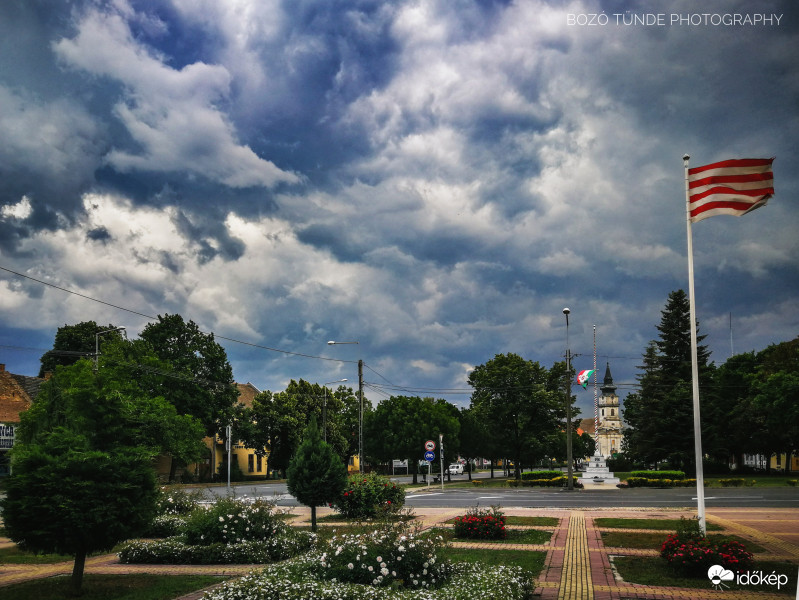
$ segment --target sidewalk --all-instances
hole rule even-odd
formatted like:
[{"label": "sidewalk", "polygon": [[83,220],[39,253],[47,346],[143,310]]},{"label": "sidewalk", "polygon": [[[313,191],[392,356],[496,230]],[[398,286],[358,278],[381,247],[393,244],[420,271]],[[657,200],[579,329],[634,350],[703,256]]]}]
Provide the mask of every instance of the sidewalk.
[{"label": "sidewalk", "polygon": [[[586,508],[581,510],[506,508],[502,511],[509,516],[548,516],[558,518],[558,526],[547,528],[553,532],[550,543],[542,545],[503,544],[501,548],[522,551],[539,550],[547,552],[545,565],[536,582],[536,598],[563,600],[695,599],[754,600],[787,597],[783,594],[748,591],[715,591],[708,585],[707,589],[693,589],[645,586],[622,581],[615,576],[612,561],[615,556],[657,556],[658,551],[623,548],[606,548],[602,542],[601,531],[594,519],[605,517],[628,518],[668,518],[691,517],[691,510],[649,509],[598,509]],[[724,532],[750,539],[766,549],[765,553],[755,555],[756,560],[788,560],[799,565],[799,509],[758,509],[718,508],[707,511],[707,521],[721,526]],[[86,573],[105,574],[140,573],[175,574],[211,574],[236,577],[257,569],[260,565],[122,565],[114,554],[87,559]],[[30,579],[71,573],[72,562],[46,565],[16,565],[0,564],[0,587]],[[414,509],[424,528],[438,525],[465,512],[465,509],[437,508]],[[293,509],[299,516],[293,520],[294,525],[309,521],[309,509]],[[472,546],[497,548],[497,544],[456,542],[457,546]],[[178,600],[198,600],[204,592],[196,592],[183,596]],[[0,538],[0,547],[9,541]],[[328,513],[320,508],[319,517]]]}]

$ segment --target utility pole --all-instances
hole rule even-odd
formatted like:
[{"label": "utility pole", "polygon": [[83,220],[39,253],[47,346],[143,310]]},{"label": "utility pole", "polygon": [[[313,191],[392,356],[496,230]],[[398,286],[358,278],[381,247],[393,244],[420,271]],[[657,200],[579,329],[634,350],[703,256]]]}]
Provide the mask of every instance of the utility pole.
[{"label": "utility pole", "polygon": [[571,356],[569,344],[569,320],[570,308],[564,308],[563,313],[566,318],[567,348],[566,351],[567,367],[566,410],[566,438],[567,460],[567,491],[573,491],[573,465],[572,442],[572,421],[571,398]]},{"label": "utility pole", "polygon": [[363,473],[363,360],[359,358],[358,363],[359,396],[359,469],[360,473]]}]

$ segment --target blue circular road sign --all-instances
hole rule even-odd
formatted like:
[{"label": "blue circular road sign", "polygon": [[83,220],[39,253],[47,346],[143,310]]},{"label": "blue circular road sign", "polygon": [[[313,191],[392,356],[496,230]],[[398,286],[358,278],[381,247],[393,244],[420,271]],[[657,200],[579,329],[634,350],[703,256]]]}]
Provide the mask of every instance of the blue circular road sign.
[{"label": "blue circular road sign", "polygon": [[426,461],[431,462],[435,460],[435,453],[432,451],[429,451],[425,452],[424,457]]}]

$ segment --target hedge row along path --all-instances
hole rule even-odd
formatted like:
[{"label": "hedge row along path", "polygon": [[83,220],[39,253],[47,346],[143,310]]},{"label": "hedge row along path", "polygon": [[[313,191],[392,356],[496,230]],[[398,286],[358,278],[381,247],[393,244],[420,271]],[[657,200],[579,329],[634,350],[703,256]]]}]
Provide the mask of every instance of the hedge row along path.
[{"label": "hedge row along path", "polygon": [[[506,516],[545,516],[558,518],[558,525],[553,527],[533,527],[554,533],[549,543],[541,545],[462,541],[452,542],[455,547],[463,547],[525,551],[538,550],[547,552],[545,565],[536,582],[536,597],[552,600],[620,600],[628,598],[649,599],[742,600],[787,598],[784,594],[751,591],[713,590],[708,582],[708,589],[693,589],[639,585],[617,580],[611,562],[612,556],[658,556],[657,550],[604,547],[601,531],[630,531],[641,532],[654,530],[603,529],[596,526],[594,520],[600,518],[633,518],[674,519],[692,514],[690,509],[592,509],[576,510],[527,508],[502,508]],[[767,550],[755,555],[755,560],[787,560],[799,565],[799,509],[716,508],[707,510],[708,520],[721,526],[724,531],[712,532],[739,536],[757,543]],[[254,565],[121,565],[113,553],[89,558],[86,564],[86,573],[101,574],[148,573],[157,574],[204,574],[237,577],[261,566]],[[0,587],[31,579],[72,573],[72,562],[50,564],[28,565],[0,564]],[[415,508],[415,515],[423,527],[448,527],[446,521],[465,513],[463,509]],[[292,508],[296,515],[291,524],[307,526],[310,518],[310,509]],[[197,600],[203,596],[203,590],[183,596],[179,600]],[[12,544],[9,540],[0,537],[0,548]],[[320,509],[320,517],[331,513]],[[670,531],[662,530],[664,539]]]}]

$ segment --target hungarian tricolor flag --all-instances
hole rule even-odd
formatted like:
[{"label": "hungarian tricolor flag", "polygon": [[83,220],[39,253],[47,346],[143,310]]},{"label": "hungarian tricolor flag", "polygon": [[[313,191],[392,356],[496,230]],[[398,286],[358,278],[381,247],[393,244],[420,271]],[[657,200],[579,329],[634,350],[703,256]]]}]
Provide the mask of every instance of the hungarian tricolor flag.
[{"label": "hungarian tricolor flag", "polygon": [[774,158],[768,159],[738,159],[728,160],[688,169],[688,177],[690,221],[695,223],[709,217],[721,214],[740,216],[765,205],[770,197],[774,194],[772,164]]},{"label": "hungarian tricolor flag", "polygon": [[583,370],[578,373],[577,378],[577,382],[585,389],[590,378],[594,374],[595,370]]}]

